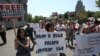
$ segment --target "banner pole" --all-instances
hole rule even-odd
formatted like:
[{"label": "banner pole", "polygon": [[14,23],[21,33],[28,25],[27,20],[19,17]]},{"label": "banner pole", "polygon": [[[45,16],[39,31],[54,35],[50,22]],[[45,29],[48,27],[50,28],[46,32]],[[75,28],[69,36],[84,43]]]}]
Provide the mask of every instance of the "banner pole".
[{"label": "banner pole", "polygon": [[12,19],[13,25],[14,30],[15,38],[17,38],[16,28],[15,19]]}]

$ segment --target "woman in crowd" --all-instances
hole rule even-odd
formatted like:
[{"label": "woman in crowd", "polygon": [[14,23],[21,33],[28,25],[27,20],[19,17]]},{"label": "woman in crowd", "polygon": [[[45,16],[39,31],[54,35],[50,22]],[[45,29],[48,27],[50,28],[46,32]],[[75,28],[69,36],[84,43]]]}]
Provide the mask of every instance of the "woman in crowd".
[{"label": "woman in crowd", "polygon": [[45,32],[46,30],[45,29],[46,21],[44,20],[40,20],[39,25],[40,29],[39,27],[39,32]]},{"label": "woman in crowd", "polygon": [[54,24],[50,23],[47,23],[45,27],[46,31],[49,32],[56,32],[56,30],[54,28]]},{"label": "woman in crowd", "polygon": [[[54,28],[54,24],[52,23],[47,23],[45,27],[46,31],[49,32],[57,32]],[[59,53],[59,56],[66,56],[65,53]]]},{"label": "woman in crowd", "polygon": [[15,40],[15,48],[17,51],[16,56],[31,56],[30,51],[30,39],[27,35],[26,31],[24,29],[20,28],[17,30],[17,38]]}]

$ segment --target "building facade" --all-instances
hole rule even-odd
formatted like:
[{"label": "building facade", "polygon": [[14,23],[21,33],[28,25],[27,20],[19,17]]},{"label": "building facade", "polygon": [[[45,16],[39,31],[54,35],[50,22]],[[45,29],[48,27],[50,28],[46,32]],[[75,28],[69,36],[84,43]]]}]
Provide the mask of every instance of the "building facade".
[{"label": "building facade", "polygon": [[75,12],[76,16],[80,17],[84,17],[85,15],[85,6],[84,6],[82,1],[80,0],[78,0],[78,1],[76,5]]},{"label": "building facade", "polygon": [[80,12],[85,11],[85,6],[84,6],[82,1],[80,0],[79,0],[76,5],[75,12]]}]

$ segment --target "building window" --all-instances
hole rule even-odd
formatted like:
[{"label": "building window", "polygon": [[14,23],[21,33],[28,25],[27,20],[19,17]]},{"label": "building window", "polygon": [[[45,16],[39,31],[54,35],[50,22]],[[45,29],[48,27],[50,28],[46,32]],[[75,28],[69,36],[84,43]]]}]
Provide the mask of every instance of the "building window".
[{"label": "building window", "polygon": [[22,21],[22,19],[20,18],[18,18],[18,21]]},{"label": "building window", "polygon": [[18,3],[21,3],[23,1],[19,0],[18,1]]},{"label": "building window", "polygon": [[11,20],[9,19],[4,19],[5,22],[6,20],[6,22]]},{"label": "building window", "polygon": [[3,20],[6,21],[6,19]]},{"label": "building window", "polygon": [[10,19],[7,20],[10,21]]},{"label": "building window", "polygon": [[4,19],[4,21],[9,21],[10,23],[10,19]]}]

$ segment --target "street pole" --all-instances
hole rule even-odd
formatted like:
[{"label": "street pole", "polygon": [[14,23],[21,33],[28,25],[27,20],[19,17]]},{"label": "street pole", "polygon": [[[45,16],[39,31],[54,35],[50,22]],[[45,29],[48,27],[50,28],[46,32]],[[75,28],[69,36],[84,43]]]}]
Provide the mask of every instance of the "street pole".
[{"label": "street pole", "polygon": [[15,19],[12,19],[13,25],[14,32],[15,34],[16,39],[17,37],[16,28]]}]

